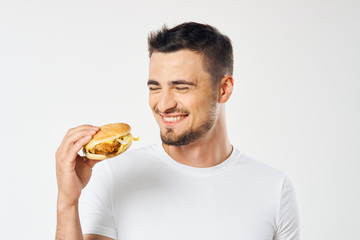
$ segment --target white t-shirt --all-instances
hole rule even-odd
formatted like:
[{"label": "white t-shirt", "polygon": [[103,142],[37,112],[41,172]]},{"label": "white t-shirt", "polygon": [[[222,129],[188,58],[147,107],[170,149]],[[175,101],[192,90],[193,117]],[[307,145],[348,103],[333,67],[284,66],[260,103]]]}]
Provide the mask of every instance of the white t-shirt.
[{"label": "white t-shirt", "polygon": [[160,143],[149,147],[127,152],[117,157],[98,163],[94,168],[90,182],[83,192],[80,201],[80,216],[83,234],[97,234],[121,240],[257,240],[299,240],[299,217],[297,200],[293,185],[283,172],[255,160],[243,154],[235,148],[229,158],[220,164],[213,167],[203,168],[198,168],[180,164],[168,156]]}]

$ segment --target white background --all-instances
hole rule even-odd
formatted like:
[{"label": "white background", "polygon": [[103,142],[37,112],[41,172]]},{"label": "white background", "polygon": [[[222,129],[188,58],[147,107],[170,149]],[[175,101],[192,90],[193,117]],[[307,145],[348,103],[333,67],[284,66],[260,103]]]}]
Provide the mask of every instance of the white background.
[{"label": "white background", "polygon": [[147,104],[147,82],[148,69],[147,36],[150,31],[158,29],[165,23],[170,27],[185,21],[195,21],[213,25],[232,39],[235,57],[235,89],[227,107],[228,127],[232,144],[248,155],[287,172],[297,189],[301,210],[303,239],[319,240],[360,239],[360,163],[360,96],[360,13],[359,1],[344,0],[330,1],[311,0],[279,1],[208,1],[167,1],[163,0],[141,1],[44,1],[8,1],[0,0],[0,102],[1,106],[0,231],[0,239],[53,239],[55,235],[57,190],[55,174],[55,152],[67,130],[72,127],[86,123],[97,125],[113,122],[130,122],[135,136],[141,136],[141,141],[134,143],[132,149],[159,142],[159,130]]}]

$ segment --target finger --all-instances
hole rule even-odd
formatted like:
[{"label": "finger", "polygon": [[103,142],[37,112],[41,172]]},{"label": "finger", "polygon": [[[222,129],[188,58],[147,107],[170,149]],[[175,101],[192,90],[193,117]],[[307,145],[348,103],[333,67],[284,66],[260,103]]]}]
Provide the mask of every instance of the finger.
[{"label": "finger", "polygon": [[95,126],[91,126],[85,125],[87,126],[80,126],[70,131],[70,129],[66,135],[66,137],[70,137],[72,136],[80,131],[93,130],[97,131],[101,128]]},{"label": "finger", "polygon": [[[81,148],[81,147],[88,143],[91,139],[96,133],[96,130],[92,129],[87,129],[77,128],[79,129],[83,129],[76,132],[75,132],[71,135],[65,137],[62,144],[59,149],[59,151],[57,154],[57,160],[58,162],[62,162],[62,164],[67,163],[71,165],[75,163],[77,151],[78,153]],[[76,145],[74,144],[77,143]]]},{"label": "finger", "polygon": [[[56,156],[57,162],[64,162],[74,163],[75,159],[74,153],[74,149],[71,149],[78,140],[86,136],[87,140],[83,139],[82,144],[84,145],[89,142],[92,137],[99,129],[98,127],[90,125],[82,125],[77,127],[76,127],[69,130],[65,136],[61,144],[56,153]],[[79,149],[80,150],[81,146]],[[70,157],[69,155],[70,152]]]},{"label": "finger", "polygon": [[81,130],[85,129],[98,128],[97,126],[89,125],[87,124],[83,124],[85,125],[82,125],[69,129],[66,135],[72,135],[73,133],[78,131]]},{"label": "finger", "polygon": [[68,136],[64,139],[64,144],[63,142],[64,147],[64,151],[67,152],[69,149],[71,147],[82,138],[85,137],[90,137],[89,141],[95,135],[97,131],[94,129],[84,129],[73,133],[72,135]]},{"label": "finger", "polygon": [[100,128],[95,126],[89,125],[83,125],[73,128],[69,129],[67,133],[65,135],[61,144],[64,145],[62,144],[67,144],[67,142],[66,142],[69,138],[70,137],[79,132],[79,131],[94,130],[98,131],[99,129]]},{"label": "finger", "polygon": [[90,135],[86,135],[77,140],[75,143],[70,145],[68,149],[66,155],[68,156],[65,158],[69,159],[73,159],[71,160],[75,161],[77,154],[84,145],[85,145],[91,140],[92,136]]},{"label": "finger", "polygon": [[75,169],[77,175],[83,186],[84,187],[86,186],[90,178],[92,170],[91,167],[88,166],[81,156],[77,155]]},{"label": "finger", "polygon": [[101,160],[94,160],[90,159],[85,156],[82,156],[83,161],[91,168],[93,168],[93,166],[97,163],[101,162]]}]

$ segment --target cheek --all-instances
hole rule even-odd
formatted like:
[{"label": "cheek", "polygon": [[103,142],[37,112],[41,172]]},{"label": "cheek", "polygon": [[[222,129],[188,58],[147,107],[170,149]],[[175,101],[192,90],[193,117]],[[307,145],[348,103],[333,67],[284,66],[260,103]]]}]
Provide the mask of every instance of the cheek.
[{"label": "cheek", "polygon": [[156,101],[155,97],[150,94],[148,99],[148,103],[151,109],[154,110],[155,104],[156,106]]},{"label": "cheek", "polygon": [[197,104],[195,108],[199,116],[199,118],[207,118],[209,115],[211,111],[212,113],[213,107],[213,98],[212,100],[209,96],[208,98],[204,98],[197,102]]},{"label": "cheek", "polygon": [[206,113],[208,110],[208,104],[206,100],[195,97],[196,98],[186,99],[189,101],[184,102],[183,100],[182,105],[182,106],[190,112],[192,116],[193,121],[197,121],[202,119],[206,114]]}]

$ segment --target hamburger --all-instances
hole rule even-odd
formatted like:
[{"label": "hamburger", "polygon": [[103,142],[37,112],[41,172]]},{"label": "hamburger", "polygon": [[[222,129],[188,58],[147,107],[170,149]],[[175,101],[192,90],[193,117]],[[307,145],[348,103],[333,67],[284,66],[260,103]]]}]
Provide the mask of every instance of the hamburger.
[{"label": "hamburger", "polygon": [[100,127],[100,129],[89,142],[83,147],[83,151],[86,157],[93,160],[102,160],[114,157],[126,151],[132,144],[132,140],[137,141],[139,138],[133,138],[130,132],[131,128],[128,124],[124,123],[112,123]]}]

